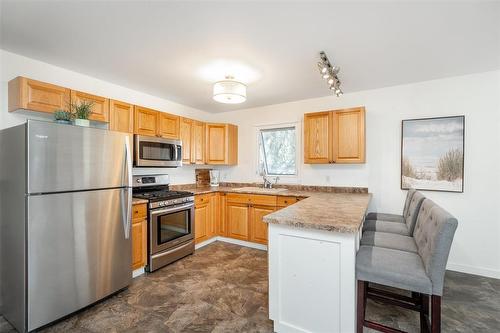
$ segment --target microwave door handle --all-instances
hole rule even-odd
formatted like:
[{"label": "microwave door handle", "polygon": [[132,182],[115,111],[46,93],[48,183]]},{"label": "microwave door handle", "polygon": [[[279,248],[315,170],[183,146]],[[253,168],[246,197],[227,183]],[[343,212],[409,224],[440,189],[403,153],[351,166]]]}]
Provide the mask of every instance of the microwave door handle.
[{"label": "microwave door handle", "polygon": [[174,161],[178,161],[178,145],[174,144],[173,143],[174,149]]}]

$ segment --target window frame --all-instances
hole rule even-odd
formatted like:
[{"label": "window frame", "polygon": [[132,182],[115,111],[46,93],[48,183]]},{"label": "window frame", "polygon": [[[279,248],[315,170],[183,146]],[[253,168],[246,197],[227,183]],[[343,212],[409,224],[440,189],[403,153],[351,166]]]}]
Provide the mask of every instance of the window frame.
[{"label": "window frame", "polygon": [[259,173],[260,163],[259,164],[260,156],[260,150],[261,130],[276,130],[290,128],[295,128],[295,145],[296,149],[295,154],[295,159],[296,173],[293,175],[279,175],[269,174],[268,177],[272,179],[279,177],[280,181],[277,183],[300,183],[301,167],[302,164],[300,162],[302,157],[301,130],[301,122],[293,122],[289,123],[280,123],[261,125],[256,125],[255,130],[256,148],[255,169],[256,181],[262,181],[262,178]]}]

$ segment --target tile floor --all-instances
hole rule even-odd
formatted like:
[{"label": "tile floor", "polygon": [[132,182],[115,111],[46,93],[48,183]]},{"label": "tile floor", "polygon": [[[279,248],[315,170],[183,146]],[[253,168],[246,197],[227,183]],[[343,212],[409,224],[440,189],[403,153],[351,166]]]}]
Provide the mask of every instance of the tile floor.
[{"label": "tile floor", "polygon": [[[197,251],[195,255],[185,258],[154,273],[136,278],[128,289],[100,303],[43,330],[42,332],[219,332],[272,332],[272,322],[268,319],[267,282],[267,252],[220,242],[216,242]],[[443,324],[443,332],[500,332],[500,280],[491,279],[454,272],[447,272],[442,314]],[[419,332],[418,314],[369,301],[367,318],[411,332]],[[0,333],[13,331],[10,325],[0,316]],[[366,328],[364,332],[372,332]]]}]

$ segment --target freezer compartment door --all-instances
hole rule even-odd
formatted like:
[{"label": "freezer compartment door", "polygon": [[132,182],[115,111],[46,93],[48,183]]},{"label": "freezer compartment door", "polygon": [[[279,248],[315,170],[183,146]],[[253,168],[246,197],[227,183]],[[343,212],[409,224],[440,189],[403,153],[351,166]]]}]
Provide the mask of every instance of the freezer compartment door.
[{"label": "freezer compartment door", "polygon": [[27,130],[28,158],[28,176],[27,193],[46,193],[131,186],[132,159],[131,150],[132,138],[128,134],[93,128],[89,128],[38,121],[28,121]]},{"label": "freezer compartment door", "polygon": [[110,189],[105,190],[39,195],[28,197],[28,290],[28,331],[33,330],[82,308],[129,285],[132,280],[130,222],[126,217],[131,209],[131,198],[127,189]]}]

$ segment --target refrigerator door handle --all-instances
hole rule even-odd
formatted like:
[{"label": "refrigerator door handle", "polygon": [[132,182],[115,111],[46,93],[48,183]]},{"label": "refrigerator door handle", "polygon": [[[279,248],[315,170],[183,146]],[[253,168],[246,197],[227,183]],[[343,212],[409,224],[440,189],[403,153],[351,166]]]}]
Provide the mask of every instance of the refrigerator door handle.
[{"label": "refrigerator door handle", "polygon": [[122,217],[122,223],[123,223],[125,239],[129,239],[130,237],[131,222],[132,200],[132,188],[128,187],[123,189],[121,197]]},{"label": "refrigerator door handle", "polygon": [[127,187],[131,187],[132,185],[132,156],[129,138],[128,134],[126,137],[125,135],[125,164],[127,176],[127,184],[124,185]]}]

